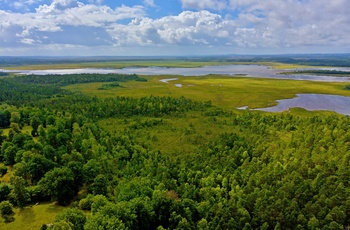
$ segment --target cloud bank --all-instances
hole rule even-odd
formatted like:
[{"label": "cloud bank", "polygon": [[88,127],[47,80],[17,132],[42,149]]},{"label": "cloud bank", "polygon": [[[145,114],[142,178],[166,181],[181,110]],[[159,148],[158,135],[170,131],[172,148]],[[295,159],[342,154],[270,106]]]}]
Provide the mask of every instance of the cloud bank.
[{"label": "cloud bank", "polygon": [[[212,52],[223,50],[257,52],[262,50],[311,51],[350,52],[350,1],[342,0],[278,0],[181,0],[182,11],[175,15],[153,18],[146,8],[156,8],[156,1],[150,0],[140,1],[139,5],[128,6],[123,5],[113,8],[105,4],[106,1],[91,0],[84,3],[76,0],[54,0],[45,5],[41,0],[24,0],[11,2],[13,8],[21,8],[23,11],[0,10],[0,54],[10,53],[14,51],[33,50],[42,50],[46,52],[59,49],[66,50],[99,50],[102,54],[106,49],[125,50],[129,48],[135,50],[145,48],[154,48],[160,50],[167,47],[177,47],[185,50],[189,47],[206,47]],[[29,10],[33,5],[37,6],[33,10]]]}]

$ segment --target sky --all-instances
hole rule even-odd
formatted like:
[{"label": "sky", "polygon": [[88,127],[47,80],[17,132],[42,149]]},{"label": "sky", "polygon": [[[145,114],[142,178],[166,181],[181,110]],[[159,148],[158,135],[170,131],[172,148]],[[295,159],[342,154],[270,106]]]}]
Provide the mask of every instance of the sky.
[{"label": "sky", "polygon": [[235,54],[280,54],[303,53],[350,53],[350,0],[344,0],[128,0],[124,1],[116,0],[0,0],[0,56],[161,56],[183,56]]}]

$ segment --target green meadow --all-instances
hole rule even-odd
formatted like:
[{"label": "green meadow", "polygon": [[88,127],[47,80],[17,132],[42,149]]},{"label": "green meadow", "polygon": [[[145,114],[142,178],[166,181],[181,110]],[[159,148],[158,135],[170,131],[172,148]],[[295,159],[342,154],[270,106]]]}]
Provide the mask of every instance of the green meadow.
[{"label": "green meadow", "polygon": [[10,223],[5,223],[2,221],[0,221],[0,229],[8,230],[29,229],[40,229],[43,224],[50,224],[55,220],[56,214],[65,209],[65,207],[57,205],[53,201],[53,203],[34,204],[23,208],[24,209],[15,208],[14,210],[15,214],[14,215],[15,221]]}]

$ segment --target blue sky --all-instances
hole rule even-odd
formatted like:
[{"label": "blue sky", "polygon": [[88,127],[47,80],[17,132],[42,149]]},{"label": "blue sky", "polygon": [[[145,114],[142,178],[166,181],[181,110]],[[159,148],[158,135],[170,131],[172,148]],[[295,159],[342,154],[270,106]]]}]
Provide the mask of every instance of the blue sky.
[{"label": "blue sky", "polygon": [[127,1],[107,0],[0,0],[0,56],[10,55],[91,56],[118,56],[135,55],[139,56],[162,55],[206,55],[229,54],[270,54],[293,53],[350,53],[350,1],[346,0],[204,0],[131,0]]}]

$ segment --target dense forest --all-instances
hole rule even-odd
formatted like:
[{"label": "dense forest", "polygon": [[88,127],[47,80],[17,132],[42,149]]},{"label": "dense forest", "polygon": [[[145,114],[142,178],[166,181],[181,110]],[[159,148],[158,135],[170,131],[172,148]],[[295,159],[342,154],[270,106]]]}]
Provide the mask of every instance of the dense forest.
[{"label": "dense forest", "polygon": [[[230,111],[212,106],[210,101],[195,101],[182,97],[124,97],[106,98],[92,97],[62,90],[62,85],[91,82],[111,82],[115,85],[124,81],[147,81],[135,75],[83,75],[20,76],[0,78],[0,175],[4,176],[13,173],[9,181],[0,183],[0,213],[5,222],[14,221],[13,209],[47,201],[57,201],[58,205],[67,206],[50,226],[43,220],[42,229],[84,229],[88,230],[103,229],[344,229],[350,227],[350,135],[349,131],[350,120],[349,116],[335,115],[323,116],[319,115],[299,116],[287,113],[265,113],[257,111]],[[183,137],[192,143],[191,153],[164,153],[150,144],[163,136],[139,138],[138,133],[169,126],[170,119],[179,119],[188,127],[182,131]],[[188,121],[196,115],[208,126],[227,127],[216,133],[201,131]],[[103,119],[117,119],[124,128],[112,131],[100,125]]]},{"label": "dense forest", "polygon": [[338,76],[342,76],[347,77],[350,75],[350,71],[344,71],[338,70],[332,69],[334,70],[328,70],[316,69],[314,70],[298,70],[290,72],[282,72],[279,74],[305,74],[322,75]]}]

